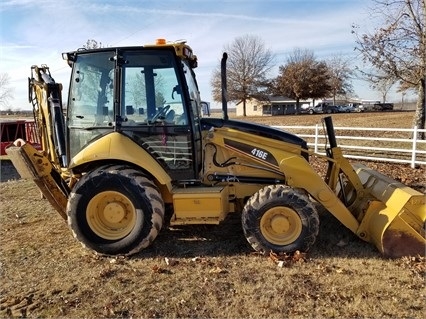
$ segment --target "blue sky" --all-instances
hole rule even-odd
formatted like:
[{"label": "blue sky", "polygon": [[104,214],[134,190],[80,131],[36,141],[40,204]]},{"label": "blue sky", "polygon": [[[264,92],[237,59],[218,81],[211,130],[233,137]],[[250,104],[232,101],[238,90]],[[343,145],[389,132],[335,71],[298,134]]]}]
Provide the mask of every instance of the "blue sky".
[{"label": "blue sky", "polygon": [[[55,80],[64,86],[63,97],[67,96],[70,69],[61,56],[62,52],[72,51],[82,46],[89,39],[94,39],[108,46],[141,45],[154,42],[158,38],[164,38],[170,41],[185,39],[198,57],[199,65],[196,71],[202,98],[208,101],[212,101],[210,83],[212,71],[218,64],[225,45],[231,44],[236,37],[248,34],[261,37],[265,44],[276,56],[275,67],[271,73],[272,78],[278,75],[278,66],[285,64],[288,55],[296,48],[312,49],[318,59],[326,59],[334,55],[339,54],[351,59],[354,67],[361,64],[361,60],[354,51],[355,39],[351,32],[351,24],[356,23],[362,25],[368,24],[368,10],[371,0],[228,0],[167,0],[157,1],[133,0],[129,1],[109,0],[2,0],[0,4],[0,45],[0,72],[9,74],[14,92],[14,99],[11,103],[13,109],[30,109],[31,105],[27,101],[27,79],[30,74],[31,65],[48,64]],[[379,95],[368,88],[368,84],[357,80],[354,84],[356,94],[363,99],[380,99]]]}]

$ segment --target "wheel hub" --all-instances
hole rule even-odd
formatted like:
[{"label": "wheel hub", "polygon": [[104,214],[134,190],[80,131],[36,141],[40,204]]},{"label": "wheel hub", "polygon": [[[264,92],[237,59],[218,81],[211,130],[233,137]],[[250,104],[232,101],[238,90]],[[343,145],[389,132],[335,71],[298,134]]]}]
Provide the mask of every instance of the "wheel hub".
[{"label": "wheel hub", "polygon": [[273,216],[273,217],[271,220],[271,230],[278,234],[282,234],[286,233],[289,229],[290,227],[290,223],[287,217],[286,216],[278,215],[277,216]]},{"label": "wheel hub", "polygon": [[301,220],[297,212],[287,207],[281,206],[277,206],[279,207],[274,207],[266,211],[263,215],[260,222],[260,227],[262,235],[271,243],[277,245],[283,246],[284,245],[288,245],[295,241],[301,234],[303,225]]},{"label": "wheel hub", "polygon": [[130,199],[122,193],[114,191],[105,191],[94,196],[90,201],[87,207],[86,214],[86,218],[89,226],[94,233],[103,238],[109,240],[115,240],[120,239],[128,235],[132,230],[136,223],[136,210]]},{"label": "wheel hub", "polygon": [[103,214],[106,220],[111,223],[119,223],[125,216],[125,209],[121,203],[113,202],[112,203],[108,203],[105,207],[104,212]]}]

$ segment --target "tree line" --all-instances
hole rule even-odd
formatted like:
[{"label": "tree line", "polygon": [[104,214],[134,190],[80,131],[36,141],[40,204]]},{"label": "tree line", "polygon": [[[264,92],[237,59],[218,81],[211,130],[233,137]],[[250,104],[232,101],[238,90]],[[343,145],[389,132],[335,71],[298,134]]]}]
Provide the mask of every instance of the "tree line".
[{"label": "tree line", "polygon": [[[377,25],[372,32],[366,32],[358,25],[352,25],[352,33],[355,38],[355,51],[361,55],[363,65],[355,67],[356,75],[348,60],[337,54],[326,61],[317,60],[312,50],[300,48],[295,48],[289,55],[284,64],[280,65],[277,77],[268,78],[268,74],[273,67],[274,57],[271,50],[266,48],[261,38],[251,35],[239,36],[230,44],[224,46],[224,51],[228,52],[227,81],[227,100],[243,104],[243,116],[246,116],[246,101],[250,99],[267,100],[267,95],[281,95],[296,100],[296,110],[300,111],[299,101],[305,99],[329,98],[354,93],[351,81],[354,76],[359,76],[371,83],[372,88],[379,90],[382,94],[383,102],[386,102],[386,94],[392,86],[397,85],[400,92],[412,91],[418,94],[413,126],[425,129],[426,77],[426,0],[372,0],[371,19]],[[211,80],[213,99],[220,103],[221,98],[220,65],[213,72]],[[425,138],[425,133],[419,133],[419,138]]]},{"label": "tree line", "polygon": [[[235,39],[233,43],[225,46],[224,50],[228,53],[227,80],[227,92],[228,100],[232,102],[242,102],[243,108],[243,115],[246,116],[246,100],[253,98],[267,101],[269,95],[281,95],[296,100],[297,113],[301,110],[299,101],[310,98],[315,99],[332,96],[334,100],[337,95],[345,95],[353,92],[353,88],[351,83],[352,71],[349,67],[349,62],[338,54],[327,61],[317,61],[313,51],[308,49],[295,48],[289,55],[285,65],[279,66],[279,75],[274,78],[268,78],[268,73],[272,69],[275,58],[271,50],[265,48],[265,44],[259,36],[245,35]],[[213,90],[213,99],[219,102],[221,98],[220,66],[213,71],[211,83]]]}]

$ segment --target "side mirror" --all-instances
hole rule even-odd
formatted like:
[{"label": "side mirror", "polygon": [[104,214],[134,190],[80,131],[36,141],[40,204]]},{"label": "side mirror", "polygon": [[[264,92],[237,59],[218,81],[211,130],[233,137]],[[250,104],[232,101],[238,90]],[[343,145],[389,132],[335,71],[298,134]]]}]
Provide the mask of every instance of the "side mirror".
[{"label": "side mirror", "polygon": [[210,116],[210,104],[207,102],[202,101],[201,104],[201,108],[202,116]]},{"label": "side mirror", "polygon": [[172,98],[174,101],[174,94],[175,92],[180,95],[181,93],[181,89],[179,85],[176,85],[173,89],[172,94]]}]

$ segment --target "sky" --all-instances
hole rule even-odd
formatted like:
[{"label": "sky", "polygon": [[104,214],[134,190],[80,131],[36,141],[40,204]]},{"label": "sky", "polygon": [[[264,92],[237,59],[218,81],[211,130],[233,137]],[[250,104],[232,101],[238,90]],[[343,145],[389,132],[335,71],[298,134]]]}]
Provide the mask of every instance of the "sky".
[{"label": "sky", "polygon": [[[351,31],[351,24],[368,25],[368,11],[372,0],[160,0],[120,0],[0,0],[0,73],[6,73],[10,76],[14,99],[10,101],[12,109],[32,109],[28,99],[28,81],[31,66],[44,64],[48,65],[55,81],[63,84],[63,98],[66,99],[71,69],[62,58],[62,53],[72,51],[82,47],[89,39],[93,39],[105,46],[133,46],[154,43],[157,38],[164,38],[168,41],[186,40],[198,58],[197,78],[202,99],[211,102],[213,107],[219,105],[212,102],[210,83],[213,71],[219,64],[225,46],[231,44],[238,37],[246,35],[259,36],[264,42],[265,48],[271,50],[275,57],[274,66],[270,74],[271,78],[278,76],[278,66],[284,65],[289,55],[297,48],[312,50],[317,59],[321,60],[340,55],[350,60],[353,68],[363,64],[355,49],[355,38]],[[363,99],[373,99],[380,100],[380,94],[371,90],[365,81],[355,80],[353,83],[356,95]],[[390,94],[389,99],[401,99],[396,95]]]}]

